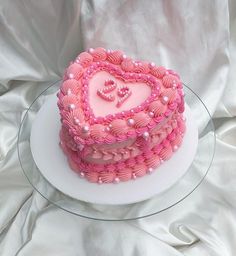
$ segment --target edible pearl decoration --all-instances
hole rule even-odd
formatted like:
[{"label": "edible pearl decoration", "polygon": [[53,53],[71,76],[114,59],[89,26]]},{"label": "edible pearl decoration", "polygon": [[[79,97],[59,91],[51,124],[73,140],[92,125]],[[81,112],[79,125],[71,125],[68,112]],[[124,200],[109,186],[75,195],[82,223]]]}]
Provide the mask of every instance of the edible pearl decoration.
[{"label": "edible pearl decoration", "polygon": [[148,168],[147,173],[150,174],[155,170],[152,168]]},{"label": "edible pearl decoration", "polygon": [[79,174],[81,178],[84,178],[85,174],[84,172],[80,172]]},{"label": "edible pearl decoration", "polygon": [[74,77],[74,74],[71,73],[67,76],[71,79],[75,78]]},{"label": "edible pearl decoration", "polygon": [[71,110],[75,109],[75,104],[69,104],[68,108]]},{"label": "edible pearl decoration", "polygon": [[134,119],[129,119],[128,118],[127,123],[129,126],[133,126],[135,122]]},{"label": "edible pearl decoration", "polygon": [[143,133],[142,137],[146,140],[148,140],[149,137],[149,133],[147,131]]},{"label": "edible pearl decoration", "polygon": [[116,184],[120,182],[120,179],[117,177],[116,177],[113,182],[113,183],[117,183]]},{"label": "edible pearl decoration", "polygon": [[127,55],[123,54],[122,57],[123,61],[125,59],[127,59]]},{"label": "edible pearl decoration", "polygon": [[151,67],[155,67],[156,66],[154,62],[151,62],[150,65]]},{"label": "edible pearl decoration", "polygon": [[153,117],[154,116],[154,112],[151,111],[148,113],[150,117]]},{"label": "edible pearl decoration", "polygon": [[168,102],[169,98],[167,96],[163,96],[162,99],[163,102],[166,103]]},{"label": "edible pearl decoration", "polygon": [[75,117],[74,122],[76,125],[80,124],[80,121],[77,117],[76,119]]},{"label": "edible pearl decoration", "polygon": [[178,147],[176,144],[173,148],[174,151],[177,151]]},{"label": "edible pearl decoration", "polygon": [[132,178],[134,179],[138,178],[137,177],[135,173],[132,173]]},{"label": "edible pearl decoration", "polygon": [[82,132],[84,133],[88,133],[89,131],[89,127],[86,125],[82,127]]},{"label": "edible pearl decoration", "polygon": [[104,182],[102,180],[100,176],[98,179],[98,183],[101,184]]},{"label": "edible pearl decoration", "polygon": [[175,89],[177,88],[177,84],[175,83],[173,83],[172,88]]},{"label": "edible pearl decoration", "polygon": [[105,131],[109,132],[110,131],[110,127],[105,127]]},{"label": "edible pearl decoration", "polygon": [[93,48],[89,48],[88,52],[91,53],[95,52],[94,51],[94,49]]}]

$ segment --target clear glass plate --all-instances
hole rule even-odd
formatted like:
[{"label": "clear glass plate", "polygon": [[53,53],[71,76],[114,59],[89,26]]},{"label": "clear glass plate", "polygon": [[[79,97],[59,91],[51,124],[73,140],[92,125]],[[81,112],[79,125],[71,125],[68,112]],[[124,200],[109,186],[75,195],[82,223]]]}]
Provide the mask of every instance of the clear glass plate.
[{"label": "clear glass plate", "polygon": [[184,85],[185,97],[186,103],[189,105],[198,127],[198,146],[196,154],[192,163],[185,175],[170,188],[162,193],[147,200],[137,203],[122,205],[109,205],[93,204],[74,199],[58,190],[49,183],[43,176],[35,163],[31,152],[30,143],[30,137],[31,127],[35,117],[40,108],[50,95],[54,93],[59,89],[60,81],[57,81],[44,90],[33,102],[28,109],[25,114],[19,129],[17,146],[19,161],[23,172],[34,189],[53,204],[66,211],[82,217],[98,220],[129,220],[147,217],[164,211],[172,207],[182,201],[188,196],[199,186],[206,176],[211,166],[214,157],[215,147],[215,132],[214,125],[208,110],[198,95],[195,94],[188,86]]}]

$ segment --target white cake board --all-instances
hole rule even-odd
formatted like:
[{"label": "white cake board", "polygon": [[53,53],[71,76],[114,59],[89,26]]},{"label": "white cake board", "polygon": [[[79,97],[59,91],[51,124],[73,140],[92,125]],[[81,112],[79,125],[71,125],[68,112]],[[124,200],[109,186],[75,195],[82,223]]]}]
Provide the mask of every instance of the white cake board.
[{"label": "white cake board", "polygon": [[59,131],[61,126],[56,94],[50,97],[40,109],[32,125],[30,140],[31,151],[35,162],[42,175],[56,188],[62,192],[73,198],[92,203],[117,205],[118,204],[128,204],[138,202],[152,197],[161,193],[169,188],[181,178],[186,172],[190,166],[194,158],[197,149],[198,141],[198,129],[191,113],[190,108],[186,105],[185,115],[186,119],[186,132],[181,147],[175,152],[171,158],[160,166],[151,174],[126,182],[121,182],[117,184],[104,184],[100,185],[96,183],[91,183],[84,179],[80,178],[78,174],[71,170],[67,162],[67,159],[59,146]]}]

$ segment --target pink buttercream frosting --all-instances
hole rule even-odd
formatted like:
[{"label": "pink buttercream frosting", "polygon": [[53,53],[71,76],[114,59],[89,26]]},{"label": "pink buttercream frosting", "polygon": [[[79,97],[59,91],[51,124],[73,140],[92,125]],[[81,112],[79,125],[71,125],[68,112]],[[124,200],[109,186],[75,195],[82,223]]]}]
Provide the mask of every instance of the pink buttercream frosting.
[{"label": "pink buttercream frosting", "polygon": [[102,61],[106,60],[107,56],[106,50],[104,48],[100,47],[97,48],[92,50],[90,53],[93,57],[93,60],[96,61]]},{"label": "pink buttercream frosting", "polygon": [[126,56],[121,50],[112,51],[99,47],[79,54],[75,61],[71,63],[66,70],[61,88],[57,95],[62,125],[60,134],[61,148],[67,156],[71,168],[90,182],[103,183],[117,183],[140,177],[152,171],[161,164],[162,160],[168,160],[181,145],[185,129],[185,123],[183,119],[184,105],[184,94],[179,76],[173,71],[146,61],[138,61]]}]

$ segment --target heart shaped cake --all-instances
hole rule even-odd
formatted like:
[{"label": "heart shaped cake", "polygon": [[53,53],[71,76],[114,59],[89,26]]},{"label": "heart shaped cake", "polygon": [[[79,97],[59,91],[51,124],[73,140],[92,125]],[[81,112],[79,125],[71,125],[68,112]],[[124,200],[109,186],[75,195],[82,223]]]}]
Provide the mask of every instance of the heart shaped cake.
[{"label": "heart shaped cake", "polygon": [[66,70],[60,90],[57,94],[62,126],[60,132],[60,145],[67,157],[71,168],[81,176],[91,182],[102,183],[116,183],[133,179],[152,173],[162,162],[168,160],[176,150],[180,147],[185,130],[185,121],[183,116],[184,108],[184,95],[181,80],[175,72],[148,62],[133,60],[118,50],[114,51],[97,48],[80,53],[76,60],[70,64]]}]

